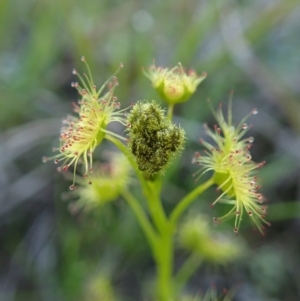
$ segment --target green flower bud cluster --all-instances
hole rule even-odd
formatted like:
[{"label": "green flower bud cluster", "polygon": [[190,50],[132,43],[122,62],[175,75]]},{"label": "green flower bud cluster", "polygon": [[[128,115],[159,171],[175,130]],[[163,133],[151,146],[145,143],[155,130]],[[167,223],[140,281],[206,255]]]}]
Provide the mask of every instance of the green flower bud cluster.
[{"label": "green flower bud cluster", "polygon": [[128,146],[132,154],[135,156],[139,169],[149,175],[152,175],[159,172],[163,172],[165,168],[173,157],[183,149],[185,138],[185,131],[180,127],[171,122],[165,115],[165,111],[154,101],[150,102],[137,102],[127,116],[129,141]]}]

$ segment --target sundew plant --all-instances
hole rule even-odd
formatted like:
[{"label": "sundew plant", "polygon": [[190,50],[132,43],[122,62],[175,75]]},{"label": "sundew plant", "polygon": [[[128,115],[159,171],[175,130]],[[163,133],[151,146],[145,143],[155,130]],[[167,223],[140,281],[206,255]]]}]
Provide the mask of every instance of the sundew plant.
[{"label": "sundew plant", "polygon": [[[194,189],[176,203],[170,213],[165,211],[161,196],[163,188],[165,172],[177,156],[185,156],[186,131],[183,127],[173,121],[173,109],[176,104],[188,101],[207,75],[203,73],[199,76],[195,70],[186,71],[180,63],[173,68],[169,69],[153,65],[143,72],[164,102],[160,104],[157,100],[140,98],[127,108],[122,108],[122,99],[118,100],[114,94],[119,82],[114,74],[99,89],[94,82],[89,66],[82,57],[88,73],[81,74],[75,70],[73,72],[79,79],[71,85],[78,90],[79,100],[73,104],[74,112],[63,120],[59,141],[54,149],[55,153],[52,157],[44,157],[43,162],[53,160],[58,166],[58,171],[70,173],[72,181],[69,195],[76,207],[85,210],[111,202],[120,196],[132,210],[148,242],[156,267],[156,275],[154,293],[149,297],[159,301],[192,300],[218,300],[216,292],[206,293],[204,297],[196,296],[184,296],[183,290],[190,277],[204,259],[223,264],[241,255],[243,247],[235,238],[244,219],[250,219],[254,227],[263,235],[265,227],[270,225],[266,218],[267,206],[257,183],[257,173],[266,162],[253,162],[250,151],[254,138],[247,136],[247,119],[258,112],[254,108],[247,116],[238,122],[232,114],[232,97],[229,98],[226,113],[221,104],[217,110],[208,102],[216,123],[213,128],[204,125],[207,136],[200,139],[199,151],[189,161],[195,165]],[[200,195],[213,186],[218,190],[218,197],[209,201],[212,208],[222,203],[228,208],[226,214],[209,219],[202,211],[187,219],[183,215],[192,203],[198,200]],[[109,155],[109,163],[103,164],[94,161],[93,153],[105,140],[116,146],[120,152]],[[232,237],[221,238],[217,235],[210,235],[212,224],[217,225],[228,220],[232,220]],[[174,258],[175,245],[190,252],[190,256],[175,272]],[[124,128],[123,136],[114,132],[106,127],[113,122],[120,123]],[[134,185],[140,185],[143,198],[136,196],[132,189]],[[228,294],[224,300],[229,300]],[[202,101],[203,106],[208,105]]]}]

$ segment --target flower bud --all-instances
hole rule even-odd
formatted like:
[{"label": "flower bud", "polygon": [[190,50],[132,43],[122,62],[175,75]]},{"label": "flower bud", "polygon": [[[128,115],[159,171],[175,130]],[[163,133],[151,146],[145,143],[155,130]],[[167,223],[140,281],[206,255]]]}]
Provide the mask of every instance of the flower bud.
[{"label": "flower bud", "polygon": [[184,70],[180,62],[179,64],[170,70],[167,68],[156,67],[155,65],[151,65],[148,72],[144,71],[145,76],[151,81],[153,86],[159,94],[167,103],[171,104],[175,104],[187,101],[196,90],[197,86],[207,77],[206,72],[199,76],[192,70],[187,73]]}]

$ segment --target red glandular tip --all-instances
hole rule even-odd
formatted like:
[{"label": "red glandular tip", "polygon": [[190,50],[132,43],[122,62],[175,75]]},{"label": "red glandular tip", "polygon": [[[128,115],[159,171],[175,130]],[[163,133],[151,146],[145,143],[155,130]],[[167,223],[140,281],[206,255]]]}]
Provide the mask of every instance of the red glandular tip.
[{"label": "red glandular tip", "polygon": [[188,71],[188,75],[191,76],[195,74],[196,74],[195,70],[191,69]]},{"label": "red glandular tip", "polygon": [[70,190],[74,190],[75,186],[73,183],[69,188]]},{"label": "red glandular tip", "polygon": [[48,158],[44,156],[43,158],[42,156],[42,161],[43,163],[47,163],[48,162]]},{"label": "red glandular tip", "polygon": [[266,161],[262,161],[264,162],[258,163],[258,167],[263,167],[266,163]]}]

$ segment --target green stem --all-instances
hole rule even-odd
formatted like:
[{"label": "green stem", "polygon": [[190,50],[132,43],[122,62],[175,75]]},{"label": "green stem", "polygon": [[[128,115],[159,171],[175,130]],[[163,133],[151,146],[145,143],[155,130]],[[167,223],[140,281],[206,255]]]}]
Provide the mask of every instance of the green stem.
[{"label": "green stem", "polygon": [[196,197],[202,193],[207,189],[214,184],[214,182],[213,178],[210,178],[210,179],[201,185],[200,185],[193,190],[181,200],[173,210],[170,216],[170,223],[174,226],[175,226],[177,221],[189,205],[194,201]]},{"label": "green stem", "polygon": [[198,256],[200,255],[192,253],[190,256],[184,263],[176,274],[174,278],[174,282],[176,286],[176,290],[179,292],[187,281],[188,281],[194,272],[198,269],[202,262],[202,259]]},{"label": "green stem", "polygon": [[168,116],[169,120],[172,120],[173,116],[174,104],[169,104],[167,114],[167,118]]},{"label": "green stem", "polygon": [[129,205],[136,216],[137,219],[141,227],[144,232],[149,243],[155,256],[155,254],[157,249],[156,246],[157,241],[157,237],[152,226],[149,221],[144,212],[137,199],[127,190],[123,190],[122,195]]},{"label": "green stem", "polygon": [[159,178],[153,182],[147,182],[148,188],[150,188],[146,192],[146,196],[148,208],[150,212],[152,218],[157,228],[157,229],[160,233],[165,230],[166,225],[167,223],[167,219],[160,197],[160,193],[161,179]]},{"label": "green stem", "polygon": [[156,258],[158,278],[157,281],[157,291],[158,297],[160,301],[170,301],[174,295],[172,278],[173,268],[173,236],[171,231],[166,231],[164,235],[162,235],[158,246],[159,250],[158,257]]},{"label": "green stem", "polygon": [[160,196],[161,191],[162,181],[161,177],[158,174],[153,180],[147,182],[148,188],[149,188],[146,195],[148,207],[152,218],[158,231],[159,235],[157,242],[157,252],[155,258],[157,269],[158,278],[157,279],[157,296],[160,301],[170,301],[173,294],[172,278],[173,268],[173,254],[174,250],[173,243],[173,229],[170,225],[165,213]]},{"label": "green stem", "polygon": [[171,230],[159,197],[160,190],[155,188],[161,184],[159,183],[150,183],[146,196],[148,203],[151,216],[159,232],[159,236],[155,232],[153,228],[142,209],[138,201],[129,191],[125,190],[121,193],[135,214],[142,228],[151,247],[157,266],[157,271],[158,275],[157,282],[157,294],[160,301],[170,301],[173,294],[172,280],[173,264],[173,232]]}]

